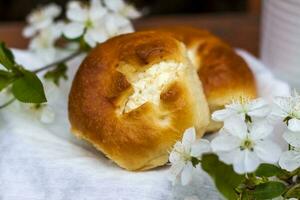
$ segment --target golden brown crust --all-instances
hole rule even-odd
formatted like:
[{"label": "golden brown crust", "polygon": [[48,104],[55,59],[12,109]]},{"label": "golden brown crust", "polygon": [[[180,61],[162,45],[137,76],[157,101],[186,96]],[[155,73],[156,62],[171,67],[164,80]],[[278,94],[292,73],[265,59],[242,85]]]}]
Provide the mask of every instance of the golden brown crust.
[{"label": "golden brown crust", "polygon": [[[242,97],[253,99],[257,96],[255,80],[252,72],[244,60],[227,44],[207,31],[189,27],[177,26],[175,27],[158,28],[157,31],[167,32],[185,44],[192,52],[191,60],[194,60],[195,67],[196,67],[204,89],[211,112],[221,108],[235,99]],[[208,131],[215,131],[220,128],[220,123],[218,126],[216,123],[212,122],[208,128]]]},{"label": "golden brown crust", "polygon": [[[232,100],[241,97],[255,98],[256,94],[256,88],[254,78],[252,73],[243,59],[235,53],[231,47],[207,31],[184,27],[171,27],[152,31],[139,32],[124,35],[113,38],[95,48],[82,63],[74,79],[69,98],[69,116],[73,133],[91,143],[119,165],[124,168],[131,170],[143,170],[166,164],[168,156],[168,151],[175,142],[182,137],[183,130],[195,125],[199,138],[203,135],[204,131],[214,131],[220,128],[220,124],[210,122],[208,129],[209,117],[208,104],[211,111],[221,108]],[[171,62],[186,66],[180,75],[160,91],[158,104],[147,102],[143,103],[132,110],[127,111],[123,108],[129,102],[129,97],[135,93],[133,82],[137,73],[143,72],[160,63],[167,65]],[[207,102],[204,96],[205,91]]]},{"label": "golden brown crust", "polygon": [[[182,137],[183,130],[195,125],[199,138],[203,134],[209,121],[209,113],[208,108],[201,85],[195,70],[188,61],[183,44],[166,34],[160,34],[150,31],[123,35],[109,40],[95,48],[82,63],[74,79],[69,98],[69,117],[73,132],[78,136],[90,142],[120,166],[130,170],[143,170],[166,164],[168,156],[168,151],[175,142]],[[129,112],[118,112],[133,92],[133,88],[128,78],[133,74],[144,71],[153,65],[163,61],[169,61],[183,63],[186,68],[178,78],[166,87],[160,95],[160,102],[158,106],[147,102]]]}]

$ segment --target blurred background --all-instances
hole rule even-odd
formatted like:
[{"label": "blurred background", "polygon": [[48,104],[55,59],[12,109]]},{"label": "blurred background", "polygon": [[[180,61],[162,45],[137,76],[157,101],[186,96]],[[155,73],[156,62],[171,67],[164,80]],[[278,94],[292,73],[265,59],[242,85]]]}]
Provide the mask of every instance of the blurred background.
[{"label": "blurred background", "polygon": [[[274,73],[279,77],[287,81],[300,90],[300,29],[300,0],[126,0],[135,6],[144,13],[143,17],[132,22],[136,30],[142,30],[160,26],[181,25],[191,26],[206,29],[215,34],[234,47],[243,49],[260,58],[265,65],[271,68]],[[35,8],[50,3],[55,3],[64,7],[69,0],[0,0],[0,41],[5,41],[8,46],[18,48],[26,48],[28,44],[28,40],[22,37],[22,30],[25,25],[25,20],[28,13]]]},{"label": "blurred background", "polygon": [[[142,18],[132,21],[136,30],[148,29],[154,27],[162,26],[179,25],[193,26],[209,30],[223,39],[233,46],[245,49],[257,56],[259,55],[259,45],[260,15],[263,1],[259,0],[124,0],[136,6],[139,11],[144,13]],[[60,5],[64,8],[69,0],[0,0],[0,40],[5,41],[10,47],[26,48],[28,44],[28,40],[21,35],[25,23],[26,16],[34,9],[50,3],[55,3]],[[90,1],[88,0],[79,0],[82,1]]]},{"label": "blurred background", "polygon": [[[178,15],[206,13],[218,13],[241,12],[249,12],[258,14],[260,9],[260,0],[130,0],[126,1],[133,4],[137,7],[146,11],[149,16],[158,15]],[[52,1],[48,0],[0,0],[0,21],[17,21],[24,20],[26,16],[33,8],[52,2],[54,2],[62,6],[66,4],[67,0],[56,0]]]}]

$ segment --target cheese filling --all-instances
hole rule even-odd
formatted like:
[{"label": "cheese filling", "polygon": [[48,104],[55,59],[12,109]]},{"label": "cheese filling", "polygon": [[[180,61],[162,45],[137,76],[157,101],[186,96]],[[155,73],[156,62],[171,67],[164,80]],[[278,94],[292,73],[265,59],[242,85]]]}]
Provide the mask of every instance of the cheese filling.
[{"label": "cheese filling", "polygon": [[180,63],[172,61],[167,62],[161,62],[157,64],[153,65],[145,71],[134,74],[134,76],[128,77],[129,81],[134,89],[134,93],[130,96],[128,98],[124,108],[123,112],[127,113],[136,108],[147,102],[150,102],[158,106],[160,99],[160,95],[167,85],[178,78],[180,73],[184,70],[185,67],[183,63]]}]

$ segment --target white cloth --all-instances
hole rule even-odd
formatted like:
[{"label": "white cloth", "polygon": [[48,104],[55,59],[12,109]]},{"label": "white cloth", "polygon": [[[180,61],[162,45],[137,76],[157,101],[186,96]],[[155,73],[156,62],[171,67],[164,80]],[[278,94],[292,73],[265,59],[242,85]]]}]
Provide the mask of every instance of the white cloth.
[{"label": "white cloth", "polygon": [[[163,167],[145,172],[129,172],[121,169],[107,159],[90,145],[77,139],[70,133],[67,115],[67,98],[72,78],[82,57],[69,62],[69,80],[65,82],[58,88],[51,84],[46,85],[47,96],[50,104],[56,112],[55,122],[51,124],[42,124],[28,113],[20,112],[17,102],[0,112],[0,200],[105,200],[153,200],[182,199],[186,196],[197,196],[201,199],[208,199],[212,200],[220,198],[209,177],[203,171],[195,175],[192,183],[187,187],[178,186],[172,187],[166,177],[168,167]],[[275,95],[286,95],[290,93],[288,85],[274,78],[272,74],[256,59],[244,51],[238,50],[250,65],[254,72],[257,80],[260,94],[268,99]],[[39,61],[26,52],[15,50],[17,60],[25,66],[35,68],[42,65]]]}]

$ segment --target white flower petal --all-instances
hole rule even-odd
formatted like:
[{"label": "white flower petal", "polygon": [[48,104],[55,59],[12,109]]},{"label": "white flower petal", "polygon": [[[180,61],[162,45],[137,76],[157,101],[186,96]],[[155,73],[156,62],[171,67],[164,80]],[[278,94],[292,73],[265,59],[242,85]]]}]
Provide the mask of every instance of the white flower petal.
[{"label": "white flower petal", "polygon": [[300,132],[300,120],[295,118],[291,119],[288,121],[288,126],[289,130],[296,132]]},{"label": "white flower petal", "polygon": [[224,121],[224,130],[229,133],[242,139],[244,139],[247,135],[247,126],[243,119],[242,119],[239,117],[232,117]]},{"label": "white flower petal", "polygon": [[282,154],[280,158],[279,163],[280,167],[288,171],[293,171],[300,167],[300,152],[292,151],[287,151],[283,153]]},{"label": "white flower petal", "polygon": [[262,120],[264,121],[258,121],[252,124],[250,131],[250,137],[254,140],[262,139],[266,137],[271,134],[273,130],[273,126],[269,124],[266,120]]},{"label": "white flower petal", "polygon": [[286,111],[289,110],[290,106],[289,107],[289,103],[291,99],[291,97],[290,96],[286,97],[287,96],[278,96],[274,98],[274,103],[280,107],[281,109]]},{"label": "white flower petal", "polygon": [[126,5],[124,1],[122,0],[104,0],[105,5],[111,10],[115,12],[118,12],[122,10],[125,6]]},{"label": "white flower petal", "polygon": [[34,26],[28,26],[24,28],[22,34],[24,37],[29,38],[35,35],[37,31]]},{"label": "white flower petal", "polygon": [[243,109],[243,108],[241,104],[239,103],[232,103],[228,105],[225,105],[226,110],[227,109],[230,109],[236,112],[237,113],[244,110]]},{"label": "white flower petal", "polygon": [[45,15],[50,17],[54,18],[60,15],[61,11],[62,11],[61,7],[54,3],[52,3],[50,4],[45,7],[44,8]]},{"label": "white flower petal", "polygon": [[45,19],[40,21],[33,24],[34,27],[35,25],[35,29],[39,30],[43,30],[43,29],[48,27],[53,23],[53,19],[47,18]]},{"label": "white flower petal", "polygon": [[232,115],[234,114],[233,110],[229,109],[221,109],[223,110],[214,111],[216,112],[212,113],[212,119],[215,121],[223,121],[228,118]]},{"label": "white flower petal", "polygon": [[196,132],[194,127],[192,127],[187,129],[186,129],[183,135],[182,142],[183,146],[191,146],[193,142],[194,143],[196,139]]},{"label": "white flower petal", "polygon": [[101,18],[103,18],[107,12],[106,8],[102,6],[100,1],[98,0],[93,0],[91,4],[91,7],[89,13],[89,18],[94,22],[101,20]]},{"label": "white flower petal", "polygon": [[227,134],[223,134],[218,136],[211,141],[211,147],[214,152],[223,151],[229,151],[235,149],[239,147],[241,143],[241,139],[237,137]]},{"label": "white flower petal", "polygon": [[287,114],[289,113],[284,112],[278,105],[274,104],[272,106],[272,110],[271,115],[274,119],[279,120],[279,119],[282,120],[289,115]]},{"label": "white flower petal", "polygon": [[181,183],[183,186],[189,184],[192,179],[192,177],[193,167],[191,162],[188,162],[184,167],[181,173]]},{"label": "white flower petal", "polygon": [[210,151],[210,145],[209,141],[204,139],[201,139],[197,141],[191,146],[191,156],[195,157],[199,157],[204,153],[206,153]]},{"label": "white flower petal", "polygon": [[88,29],[87,31],[85,35],[84,34],[84,39],[91,47],[95,47],[98,43],[102,43],[103,42],[107,39],[107,35],[106,34],[102,28],[103,27],[96,27],[98,28]]},{"label": "white flower petal", "polygon": [[275,105],[274,105],[272,113],[273,115],[283,118],[287,117],[289,112],[291,111],[291,104],[290,102],[291,98],[289,97],[275,97],[274,100]]},{"label": "white flower petal", "polygon": [[177,179],[179,175],[182,171],[185,165],[184,162],[180,162],[173,164],[169,170],[168,175],[168,179],[174,184],[175,184]]},{"label": "white flower petal", "polygon": [[46,28],[53,23],[55,17],[56,17],[60,14],[61,10],[61,8],[55,4],[49,4],[49,5],[39,8],[35,10],[31,13],[29,15],[27,18],[28,23],[36,30],[41,30],[44,28]]},{"label": "white flower petal", "polygon": [[93,38],[91,35],[87,34],[84,35],[84,40],[90,47],[94,48],[97,44],[97,43]]},{"label": "white flower petal", "polygon": [[255,142],[254,152],[256,153],[259,158],[265,162],[270,163],[276,163],[279,159],[281,152],[280,146],[271,141],[263,140],[264,141],[260,140]]},{"label": "white flower petal", "polygon": [[130,5],[126,5],[125,8],[122,9],[121,12],[122,15],[131,19],[135,19],[141,16],[141,13],[137,11],[137,10],[134,6]]},{"label": "white flower petal", "polygon": [[259,159],[255,153],[248,150],[243,150],[245,151],[240,151],[240,152],[235,159],[233,165],[235,171],[240,174],[251,172],[255,171],[259,165],[260,163]]},{"label": "white flower petal", "polygon": [[128,19],[118,14],[114,13],[110,13],[105,16],[105,24],[106,30],[108,34],[108,35],[113,36],[120,34],[120,29],[122,29],[124,27],[128,27],[131,23]]},{"label": "white flower petal", "polygon": [[118,34],[123,34],[130,33],[134,32],[134,28],[133,28],[132,24],[127,24],[126,26],[120,27],[118,31],[120,33]]},{"label": "white flower petal", "polygon": [[265,117],[269,114],[271,110],[269,105],[264,99],[260,98],[253,100],[248,103],[248,110],[249,108],[248,114],[249,116],[258,117]]},{"label": "white flower petal", "polygon": [[174,146],[173,150],[170,154],[169,156],[169,160],[171,163],[175,163],[181,160],[181,152],[183,151],[182,147],[183,148],[180,142],[177,142]]},{"label": "white flower petal", "polygon": [[283,138],[287,141],[286,142],[295,147],[300,148],[300,132],[293,132],[288,130],[283,134]]},{"label": "white flower petal", "polygon": [[234,159],[237,157],[240,152],[240,150],[241,149],[237,148],[230,151],[218,152],[217,151],[217,155],[218,155],[220,160],[225,163],[228,164],[232,164],[234,163]]},{"label": "white flower petal", "polygon": [[181,157],[179,153],[175,151],[172,151],[169,156],[169,160],[171,163],[175,163],[180,160]]},{"label": "white flower petal", "polygon": [[68,24],[64,27],[63,32],[63,33],[67,38],[74,39],[80,37],[83,33],[84,32],[84,28],[85,28],[83,24],[74,22]]},{"label": "white flower petal", "polygon": [[54,24],[50,27],[51,31],[51,33],[53,36],[53,38],[58,39],[60,37],[61,37],[63,31],[65,26],[65,23],[61,21],[58,21],[58,22]]},{"label": "white flower petal", "polygon": [[55,45],[54,47],[55,42],[60,35],[53,29],[55,28],[51,26],[51,27],[46,28],[41,31],[30,41],[29,48],[32,50],[49,49],[55,49]]},{"label": "white flower petal", "polygon": [[70,21],[79,22],[83,22],[87,21],[89,16],[88,9],[83,7],[79,1],[72,1],[68,3],[66,15],[67,17]]},{"label": "white flower petal", "polygon": [[180,153],[184,153],[184,147],[181,142],[176,142],[173,149]]}]

